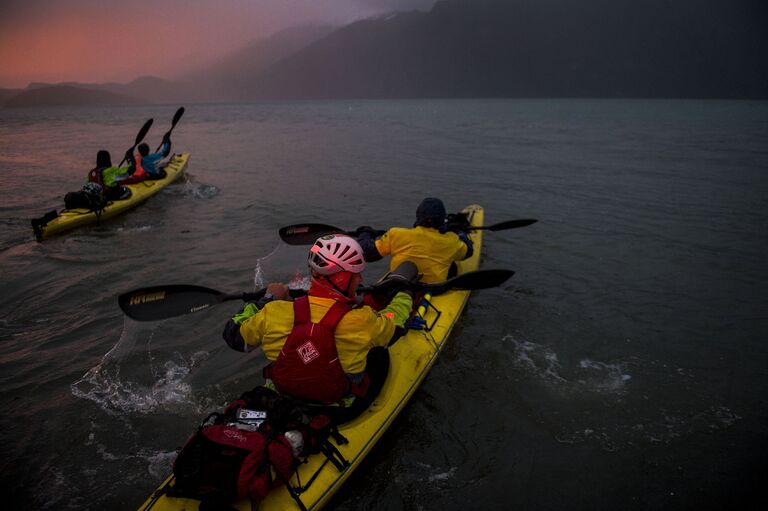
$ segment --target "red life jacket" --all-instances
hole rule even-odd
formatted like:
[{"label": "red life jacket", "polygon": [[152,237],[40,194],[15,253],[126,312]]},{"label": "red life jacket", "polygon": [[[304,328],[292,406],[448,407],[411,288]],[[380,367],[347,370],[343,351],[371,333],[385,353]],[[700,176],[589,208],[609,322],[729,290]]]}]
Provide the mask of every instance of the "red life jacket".
[{"label": "red life jacket", "polygon": [[103,167],[96,167],[89,172],[88,177],[88,182],[94,182],[100,185],[104,190],[108,189],[104,182],[102,173]]},{"label": "red life jacket", "polygon": [[135,168],[134,172],[131,177],[137,180],[143,180],[148,176],[142,165],[142,156],[138,154],[135,160]]},{"label": "red life jacket", "polygon": [[294,397],[328,404],[338,402],[353,390],[339,360],[335,342],[334,332],[338,323],[350,309],[350,305],[342,302],[335,302],[319,323],[311,323],[310,305],[308,297],[304,296],[294,300],[294,326],[274,364],[265,369],[265,376],[271,379],[280,392]]}]

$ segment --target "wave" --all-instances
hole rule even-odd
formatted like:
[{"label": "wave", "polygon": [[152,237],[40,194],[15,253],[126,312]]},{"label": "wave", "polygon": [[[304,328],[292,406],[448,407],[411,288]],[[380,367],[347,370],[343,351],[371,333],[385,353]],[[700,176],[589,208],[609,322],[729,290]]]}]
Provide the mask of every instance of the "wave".
[{"label": "wave", "polygon": [[192,386],[186,381],[191,373],[209,357],[209,353],[205,351],[198,351],[187,357],[175,351],[171,355],[154,353],[151,348],[154,331],[150,333],[145,350],[135,350],[137,335],[126,328],[116,344],[102,359],[99,364],[89,370],[77,381],[70,386],[72,394],[76,397],[93,401],[109,414],[139,413],[148,414],[160,410],[182,413],[191,409],[200,412],[210,403],[198,401],[193,392]]}]

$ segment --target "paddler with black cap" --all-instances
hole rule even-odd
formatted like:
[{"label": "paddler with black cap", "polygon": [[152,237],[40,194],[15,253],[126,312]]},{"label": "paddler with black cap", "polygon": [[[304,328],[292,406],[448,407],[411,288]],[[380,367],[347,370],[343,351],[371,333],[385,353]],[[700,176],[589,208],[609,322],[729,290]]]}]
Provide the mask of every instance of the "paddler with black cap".
[{"label": "paddler with black cap", "polygon": [[445,205],[439,198],[424,198],[418,207],[416,213],[416,220],[413,228],[392,227],[376,240],[375,230],[367,226],[359,227],[356,232],[358,241],[363,249],[366,261],[371,262],[379,260],[388,255],[390,256],[390,270],[394,270],[404,261],[411,261],[415,263],[421,276],[420,281],[426,283],[444,282],[448,276],[452,263],[469,258],[473,252],[473,244],[467,233],[459,229],[447,230]]}]

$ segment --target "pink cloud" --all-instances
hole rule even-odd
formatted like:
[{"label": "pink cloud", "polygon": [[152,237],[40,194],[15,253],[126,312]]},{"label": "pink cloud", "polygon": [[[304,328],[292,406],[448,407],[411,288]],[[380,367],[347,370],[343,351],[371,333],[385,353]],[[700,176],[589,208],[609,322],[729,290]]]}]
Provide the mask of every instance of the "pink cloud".
[{"label": "pink cloud", "polygon": [[[22,87],[31,81],[127,82],[143,74],[169,78],[219,57],[256,39],[290,26],[314,21],[344,23],[394,6],[403,7],[403,0],[220,0],[213,2],[201,0],[136,0],[123,2],[104,0],[33,0],[9,1],[0,6],[0,86]],[[432,0],[412,0],[414,7]]]}]

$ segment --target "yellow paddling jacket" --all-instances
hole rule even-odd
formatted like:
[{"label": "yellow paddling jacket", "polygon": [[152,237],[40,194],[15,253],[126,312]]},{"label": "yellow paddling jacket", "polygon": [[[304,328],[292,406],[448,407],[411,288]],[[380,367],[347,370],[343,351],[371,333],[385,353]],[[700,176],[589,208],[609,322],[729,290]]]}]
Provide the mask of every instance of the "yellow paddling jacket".
[{"label": "yellow paddling jacket", "polygon": [[453,232],[442,233],[437,229],[421,226],[410,228],[403,228],[397,227],[391,228],[381,237],[375,241],[376,248],[381,256],[391,255],[390,271],[394,270],[402,261],[411,261],[415,263],[422,275],[420,282],[431,283],[440,282],[446,280],[451,264],[455,261],[463,260],[467,255],[468,245]]}]

